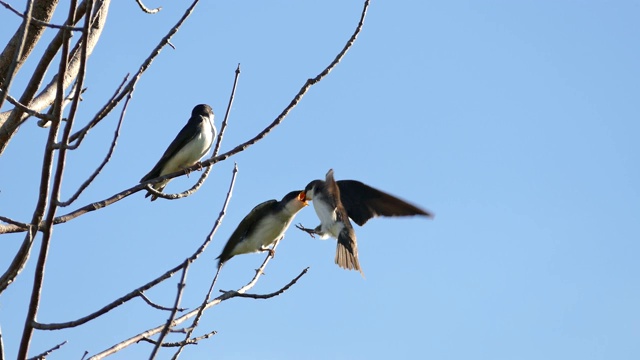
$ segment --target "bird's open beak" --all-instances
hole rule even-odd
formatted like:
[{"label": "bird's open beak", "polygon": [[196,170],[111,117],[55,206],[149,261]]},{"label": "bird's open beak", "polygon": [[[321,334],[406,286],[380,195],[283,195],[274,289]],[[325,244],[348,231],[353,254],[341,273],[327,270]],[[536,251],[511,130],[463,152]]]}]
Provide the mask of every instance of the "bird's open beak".
[{"label": "bird's open beak", "polygon": [[306,199],[306,193],[305,191],[301,191],[298,196],[298,200],[302,202],[305,206],[308,205],[308,201]]}]

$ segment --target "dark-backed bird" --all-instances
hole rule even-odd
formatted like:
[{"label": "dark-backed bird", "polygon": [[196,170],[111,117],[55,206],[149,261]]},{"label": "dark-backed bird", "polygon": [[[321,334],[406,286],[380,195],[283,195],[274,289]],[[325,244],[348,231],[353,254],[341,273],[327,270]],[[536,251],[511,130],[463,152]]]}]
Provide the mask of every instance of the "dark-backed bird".
[{"label": "dark-backed bird", "polygon": [[266,201],[254,207],[250,212],[239,224],[228,240],[221,253],[218,257],[219,261],[218,268],[235,255],[257,252],[261,252],[268,251],[273,257],[273,250],[268,247],[283,237],[296,214],[307,205],[306,196],[304,191],[297,190],[291,192],[286,195],[279,201],[274,199]]},{"label": "dark-backed bird", "polygon": [[335,261],[340,267],[351,270],[357,270],[363,273],[359,263],[358,257],[356,236],[349,218],[361,227],[370,219],[377,216],[405,216],[420,215],[432,218],[433,214],[386,193],[355,180],[346,180],[334,181],[332,168],[327,172],[325,181],[315,180],[309,183],[305,188],[306,200],[312,200],[317,215],[321,222],[315,229],[308,229],[301,226],[297,227],[311,234],[316,234],[324,238],[332,237],[338,239]]},{"label": "dark-backed bird", "polygon": [[[216,129],[214,123],[214,114],[212,109],[209,105],[201,104],[194,107],[190,118],[186,124],[171,143],[153,169],[140,180],[141,183],[162,176],[187,168],[197,163],[203,156],[209,152],[216,134]],[[163,190],[171,179],[167,179],[152,185],[153,188],[159,191]],[[149,192],[144,197],[151,197],[151,201],[156,200],[157,196]]]}]

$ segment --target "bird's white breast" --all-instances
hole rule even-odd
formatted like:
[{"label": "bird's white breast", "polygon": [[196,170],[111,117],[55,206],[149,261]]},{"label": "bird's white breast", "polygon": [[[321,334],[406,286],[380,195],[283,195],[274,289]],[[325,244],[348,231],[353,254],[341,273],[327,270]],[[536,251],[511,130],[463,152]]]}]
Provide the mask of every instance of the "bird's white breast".
[{"label": "bird's white breast", "polygon": [[207,118],[202,123],[202,131],[199,132],[196,138],[189,142],[177,152],[175,156],[171,158],[163,168],[161,175],[165,175],[193,165],[197,162],[208,152],[212,145],[215,132],[211,121]]},{"label": "bird's white breast", "polygon": [[324,239],[330,236],[337,238],[344,225],[337,222],[337,216],[336,209],[332,207],[326,202],[317,198],[313,201],[314,209],[317,215],[321,222],[320,228],[322,233],[321,236]]}]

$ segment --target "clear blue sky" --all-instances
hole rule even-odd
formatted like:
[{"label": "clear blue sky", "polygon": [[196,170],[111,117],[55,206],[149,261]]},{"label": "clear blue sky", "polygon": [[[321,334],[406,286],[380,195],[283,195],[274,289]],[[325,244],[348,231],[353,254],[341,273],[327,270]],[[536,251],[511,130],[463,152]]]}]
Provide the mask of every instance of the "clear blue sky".
[{"label": "clear blue sky", "polygon": [[[70,321],[92,311],[176,265],[203,242],[220,210],[235,160],[240,168],[229,212],[204,258],[190,269],[183,305],[192,308],[199,303],[215,269],[215,259],[236,225],[254,205],[301,188],[333,167],[337,179],[357,179],[436,212],[435,220],[377,218],[356,230],[365,278],[334,266],[335,240],[316,241],[292,227],[253,293],[274,292],[309,265],[309,273],[284,295],[265,301],[238,298],[208,311],[196,335],[215,329],[218,335],[186,350],[184,359],[390,359],[640,359],[640,262],[640,68],[638,2],[554,1],[373,1],[360,38],[337,69],[309,92],[281,126],[260,143],[216,167],[202,189],[189,199],[149,203],[141,192],[107,208],[55,228],[39,316],[42,322]],[[211,103],[220,127],[237,63],[241,63],[242,73],[222,151],[252,137],[275,118],[307,79],[322,70],[342,47],[356,25],[363,4],[358,1],[228,3],[203,1],[172,41],[177,50],[166,48],[137,86],[112,163],[72,209],[134,186],[156,161],[186,121],[194,104]],[[187,6],[175,1],[148,1],[147,6],[164,6],[158,15],[141,14],[134,1],[114,1],[106,30],[90,61],[80,122],[94,115],[128,71],[133,73]],[[80,358],[84,350],[94,353],[166,320],[166,315],[136,300],[79,330],[36,334],[32,356],[66,339],[71,341],[51,358]],[[0,159],[0,214],[27,222],[34,206],[45,132],[31,121],[25,124]],[[68,195],[96,167],[106,150],[117,120],[115,113],[91,132],[83,148],[70,155],[63,191]],[[0,326],[9,358],[14,358],[35,260],[33,255],[23,275],[0,298]],[[248,281],[265,256],[256,254],[234,257],[223,269],[217,288],[234,289]],[[22,234],[0,238],[2,272],[22,239]],[[168,305],[174,300],[176,278],[147,294],[156,302]],[[119,359],[146,358],[151,346],[141,343],[113,357]],[[2,45],[19,20],[2,9]],[[295,221],[314,227],[318,221],[311,206],[301,212]],[[166,191],[183,191],[196,179],[174,179]],[[15,82],[15,92],[25,84],[22,77]]]}]

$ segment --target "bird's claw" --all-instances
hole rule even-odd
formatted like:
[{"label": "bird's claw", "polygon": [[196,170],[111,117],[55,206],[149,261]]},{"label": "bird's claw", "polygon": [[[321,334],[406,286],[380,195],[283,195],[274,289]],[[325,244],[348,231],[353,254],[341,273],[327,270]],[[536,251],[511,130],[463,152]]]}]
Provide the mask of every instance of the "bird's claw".
[{"label": "bird's claw", "polygon": [[305,228],[301,223],[295,225],[296,227],[297,228],[307,233],[313,238],[315,238],[315,235],[316,233],[314,229]]}]

